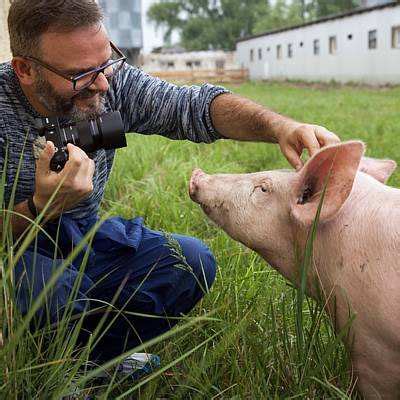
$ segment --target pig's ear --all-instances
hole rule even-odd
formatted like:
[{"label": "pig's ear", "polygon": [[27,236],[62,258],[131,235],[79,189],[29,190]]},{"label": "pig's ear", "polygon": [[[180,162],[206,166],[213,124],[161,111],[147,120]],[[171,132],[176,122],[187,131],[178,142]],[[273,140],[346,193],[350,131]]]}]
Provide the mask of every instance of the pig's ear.
[{"label": "pig's ear", "polygon": [[395,170],[397,166],[396,162],[392,160],[383,160],[371,158],[363,157],[360,163],[359,170],[371,176],[382,183],[386,183],[389,178]]},{"label": "pig's ear", "polygon": [[311,225],[316,215],[323,190],[326,183],[326,190],[319,221],[323,222],[329,220],[337,213],[348,197],[351,191],[361,158],[364,152],[364,143],[357,141],[352,141],[326,147],[321,150],[309,160],[298,174],[294,184],[294,189],[292,201],[291,210],[293,217],[301,223],[307,225]]}]

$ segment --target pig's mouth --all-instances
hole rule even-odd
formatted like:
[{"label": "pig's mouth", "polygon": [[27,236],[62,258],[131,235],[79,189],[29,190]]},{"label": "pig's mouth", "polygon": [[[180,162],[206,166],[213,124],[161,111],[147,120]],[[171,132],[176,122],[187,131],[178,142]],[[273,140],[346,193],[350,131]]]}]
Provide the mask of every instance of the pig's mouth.
[{"label": "pig's mouth", "polygon": [[208,215],[210,215],[211,214],[212,208],[202,203],[199,203],[200,206],[204,212]]}]

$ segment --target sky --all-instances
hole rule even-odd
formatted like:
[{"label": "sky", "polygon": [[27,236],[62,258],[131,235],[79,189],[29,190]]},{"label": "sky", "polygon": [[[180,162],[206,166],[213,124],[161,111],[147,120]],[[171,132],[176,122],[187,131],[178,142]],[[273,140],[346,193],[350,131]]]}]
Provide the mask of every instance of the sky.
[{"label": "sky", "polygon": [[[161,29],[156,30],[155,26],[147,20],[147,11],[151,5],[158,2],[157,0],[142,0],[142,16],[143,38],[143,53],[149,53],[155,47],[159,47],[163,45],[163,35]],[[179,41],[177,37],[173,35],[173,41]]]},{"label": "sky", "polygon": [[147,16],[147,11],[153,3],[158,2],[155,0],[142,0],[142,16],[143,38],[143,49],[144,53],[149,53],[154,47],[158,47],[163,45],[163,40],[161,30],[156,31],[155,26],[149,22],[148,23]]}]

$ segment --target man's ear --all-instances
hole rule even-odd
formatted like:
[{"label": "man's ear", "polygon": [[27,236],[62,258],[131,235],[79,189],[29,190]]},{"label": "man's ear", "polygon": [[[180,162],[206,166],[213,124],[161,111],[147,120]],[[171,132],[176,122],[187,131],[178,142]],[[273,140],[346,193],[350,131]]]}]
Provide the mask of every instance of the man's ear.
[{"label": "man's ear", "polygon": [[365,157],[363,157],[360,163],[359,170],[371,176],[382,183],[385,184],[397,167],[397,163],[392,160],[383,160]]},{"label": "man's ear", "polygon": [[301,223],[307,225],[311,225],[316,216],[322,193],[326,184],[325,195],[320,216],[320,221],[324,222],[329,220],[339,211],[351,192],[360,161],[365,149],[363,143],[359,141],[352,141],[325,147],[312,157],[299,172],[293,187],[293,195],[291,207],[291,211],[294,218]]},{"label": "man's ear", "polygon": [[21,83],[21,84],[29,86],[33,84],[35,81],[35,73],[29,61],[21,57],[14,57],[12,60],[12,66],[16,75]]}]

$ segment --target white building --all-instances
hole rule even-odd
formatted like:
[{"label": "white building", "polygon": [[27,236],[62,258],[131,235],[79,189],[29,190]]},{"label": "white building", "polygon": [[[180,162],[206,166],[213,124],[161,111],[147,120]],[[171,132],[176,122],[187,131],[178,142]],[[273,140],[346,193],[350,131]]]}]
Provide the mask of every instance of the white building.
[{"label": "white building", "polygon": [[238,69],[233,52],[225,52],[220,50],[218,51],[209,51],[187,52],[182,51],[178,52],[174,52],[152,53],[148,54],[143,57],[143,69],[148,72],[176,71],[178,72],[185,71],[208,70],[213,70]]},{"label": "white building", "polygon": [[361,8],[300,25],[268,32],[258,35],[237,40],[237,58],[240,65],[244,68],[248,68],[251,79],[294,79],[310,81],[318,81],[359,82],[371,84],[400,84],[400,2],[394,1],[366,8]]}]

